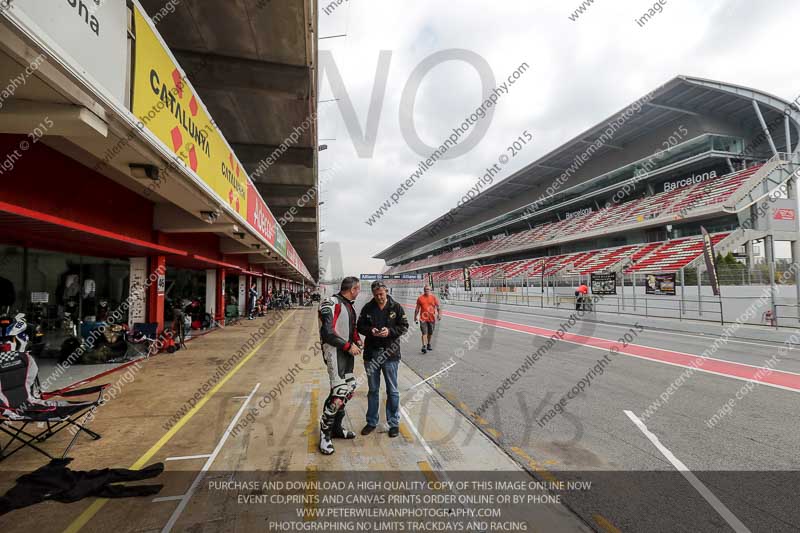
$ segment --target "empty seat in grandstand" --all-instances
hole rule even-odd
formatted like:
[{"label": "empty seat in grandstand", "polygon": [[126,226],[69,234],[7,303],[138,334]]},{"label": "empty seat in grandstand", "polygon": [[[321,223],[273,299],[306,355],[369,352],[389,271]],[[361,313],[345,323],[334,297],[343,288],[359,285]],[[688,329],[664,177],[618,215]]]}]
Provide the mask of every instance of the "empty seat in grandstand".
[{"label": "empty seat in grandstand", "polygon": [[580,272],[578,265],[583,262],[591,258],[591,256],[597,252],[591,251],[587,251],[570,254],[563,256],[556,262],[552,265],[548,265],[545,275],[552,275],[560,273],[565,274],[576,274]]},{"label": "empty seat in grandstand", "polygon": [[489,279],[495,277],[495,275],[502,272],[502,263],[494,263],[496,264],[484,265],[470,270],[472,279]]},{"label": "empty seat in grandstand", "polygon": [[660,216],[666,207],[669,206],[682,191],[677,189],[672,191],[655,194],[644,198],[637,202],[620,217],[616,221],[617,225],[633,224],[646,221]]},{"label": "empty seat in grandstand", "polygon": [[[625,272],[641,272],[674,271],[684,267],[702,254],[703,248],[702,238],[698,236],[640,245],[627,245],[619,247],[489,264],[469,268],[472,280],[527,278],[544,275],[549,276],[561,274],[566,275],[586,274],[609,270],[621,264],[625,266]],[[433,280],[438,283],[451,283],[463,281],[463,268],[457,268],[433,273]],[[715,245],[730,234],[727,233],[712,234],[712,241]]]},{"label": "empty seat in grandstand", "polygon": [[639,247],[635,245],[630,245],[617,248],[601,250],[590,252],[590,255],[586,256],[580,261],[575,264],[575,268],[582,274],[602,271],[610,268],[633,253]]},{"label": "empty seat in grandstand", "polygon": [[713,205],[723,202],[730,196],[762,166],[756,165],[747,169],[731,174],[696,184],[688,188],[687,192],[680,200],[669,207],[669,213],[679,213],[685,210],[690,210]]},{"label": "empty seat in grandstand", "polygon": [[528,260],[515,261],[509,268],[505,269],[506,274],[508,278],[526,277],[527,274],[535,267],[536,263],[542,262],[540,259],[532,259]]},{"label": "empty seat in grandstand", "polygon": [[[627,201],[612,205],[602,210],[562,220],[545,223],[530,229],[474,244],[465,245],[458,249],[412,262],[390,272],[401,271],[406,272],[428,267],[450,264],[468,258],[492,255],[566,236],[577,236],[582,233],[609,227],[644,222],[659,216],[670,215],[722,203],[761,167],[757,165],[747,169],[687,187]],[[654,249],[651,247],[635,251],[631,259],[638,261]],[[610,267],[614,262],[600,265],[589,265],[585,272]],[[515,275],[525,275],[515,272]]]},{"label": "empty seat in grandstand", "polygon": [[629,259],[632,264],[636,263],[647,255],[655,250],[661,246],[664,242],[653,242],[645,245],[641,246],[635,251],[630,255]]},{"label": "empty seat in grandstand", "polygon": [[629,212],[635,209],[640,201],[640,199],[636,199],[618,204],[613,204],[603,210],[601,215],[595,222],[597,227],[607,227],[616,225],[627,216]]},{"label": "empty seat in grandstand", "polygon": [[[675,271],[684,267],[703,253],[703,242],[701,237],[692,237],[683,239],[678,239],[664,243],[656,249],[642,258],[626,271],[630,272],[642,272]],[[727,233],[712,235],[712,242],[716,244],[727,236]]]}]

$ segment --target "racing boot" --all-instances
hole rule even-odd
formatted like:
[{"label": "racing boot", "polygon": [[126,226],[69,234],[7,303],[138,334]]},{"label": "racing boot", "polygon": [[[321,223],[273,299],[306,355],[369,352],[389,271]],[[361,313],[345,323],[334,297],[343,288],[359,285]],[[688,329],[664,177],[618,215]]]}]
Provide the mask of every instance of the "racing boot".
[{"label": "racing boot", "polygon": [[332,443],[331,438],[322,431],[320,431],[320,441],[319,448],[321,453],[325,455],[330,455],[334,453],[334,448]]}]

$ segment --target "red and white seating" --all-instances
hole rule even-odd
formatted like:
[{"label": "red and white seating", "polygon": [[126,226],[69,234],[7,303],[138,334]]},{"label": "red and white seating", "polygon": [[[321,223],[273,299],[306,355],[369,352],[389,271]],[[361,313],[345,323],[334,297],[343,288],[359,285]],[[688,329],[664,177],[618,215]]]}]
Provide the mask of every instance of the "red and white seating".
[{"label": "red and white seating", "polygon": [[[498,255],[504,252],[566,236],[578,238],[584,233],[614,226],[646,222],[655,217],[722,203],[759,169],[761,165],[680,189],[635,199],[594,212],[567,219],[542,224],[531,229],[466,246],[459,249],[391,268],[386,273],[407,272],[457,262],[465,258]],[[587,269],[606,268],[614,263],[615,256],[607,258],[597,258],[597,264],[591,262],[586,265]],[[633,252],[630,258],[637,262],[654,249],[639,249]],[[509,267],[514,275],[520,275],[513,267]],[[530,265],[524,268],[538,268]],[[573,268],[581,268],[580,263]]]},{"label": "red and white seating", "polygon": [[[703,253],[703,241],[701,237],[690,237],[692,238],[678,239],[665,242],[631,266],[626,272],[674,272],[687,265]],[[712,235],[712,242],[716,244],[730,234],[727,233]]]}]

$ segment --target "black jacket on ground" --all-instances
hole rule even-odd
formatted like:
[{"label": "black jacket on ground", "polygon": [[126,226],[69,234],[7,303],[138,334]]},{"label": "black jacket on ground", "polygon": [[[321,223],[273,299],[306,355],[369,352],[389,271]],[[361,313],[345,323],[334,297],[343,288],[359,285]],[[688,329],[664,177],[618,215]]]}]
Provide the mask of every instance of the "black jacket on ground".
[{"label": "black jacket on ground", "polygon": [[[363,358],[367,361],[379,356],[381,352],[385,351],[387,359],[401,359],[400,338],[407,332],[409,325],[404,310],[401,305],[389,297],[386,306],[381,310],[374,299],[370,300],[362,309],[357,324],[358,332],[365,336],[365,344]],[[389,337],[375,337],[371,331],[374,327],[379,330],[385,327],[389,329]]]},{"label": "black jacket on ground", "polygon": [[16,484],[0,500],[0,515],[47,500],[54,500],[65,503],[75,502],[88,497],[116,498],[150,496],[158,493],[163,485],[120,485],[116,483],[148,479],[160,475],[164,468],[163,463],[157,463],[140,470],[116,469],[105,469],[86,471],[73,471],[67,467],[71,459],[55,459],[33,472],[19,477]]}]

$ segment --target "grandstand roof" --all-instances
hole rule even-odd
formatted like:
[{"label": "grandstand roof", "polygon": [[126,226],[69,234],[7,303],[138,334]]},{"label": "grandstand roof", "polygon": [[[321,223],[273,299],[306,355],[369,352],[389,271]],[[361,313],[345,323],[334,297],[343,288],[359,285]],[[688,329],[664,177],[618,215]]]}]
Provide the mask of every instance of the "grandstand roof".
[{"label": "grandstand roof", "polygon": [[[388,261],[472,226],[530,204],[559,176],[602,135],[611,122],[616,121],[637,103],[643,103],[639,112],[634,113],[614,132],[613,139],[594,150],[592,158],[598,159],[604,155],[625,150],[638,140],[680,119],[699,118],[712,122],[736,123],[742,130],[756,132],[762,130],[753,106],[754,100],[758,103],[766,123],[779,120],[787,108],[794,128],[793,138],[795,146],[800,132],[800,110],[792,103],[758,90],[721,82],[685,76],[678,76],[530,164],[482,193],[451,215],[453,219],[447,222],[448,232],[432,236],[427,232],[449,216],[444,214],[408,236],[373,256]],[[784,128],[780,126],[772,135],[777,147],[787,147]],[[595,176],[578,174],[569,180],[570,187],[580,184]]]}]

